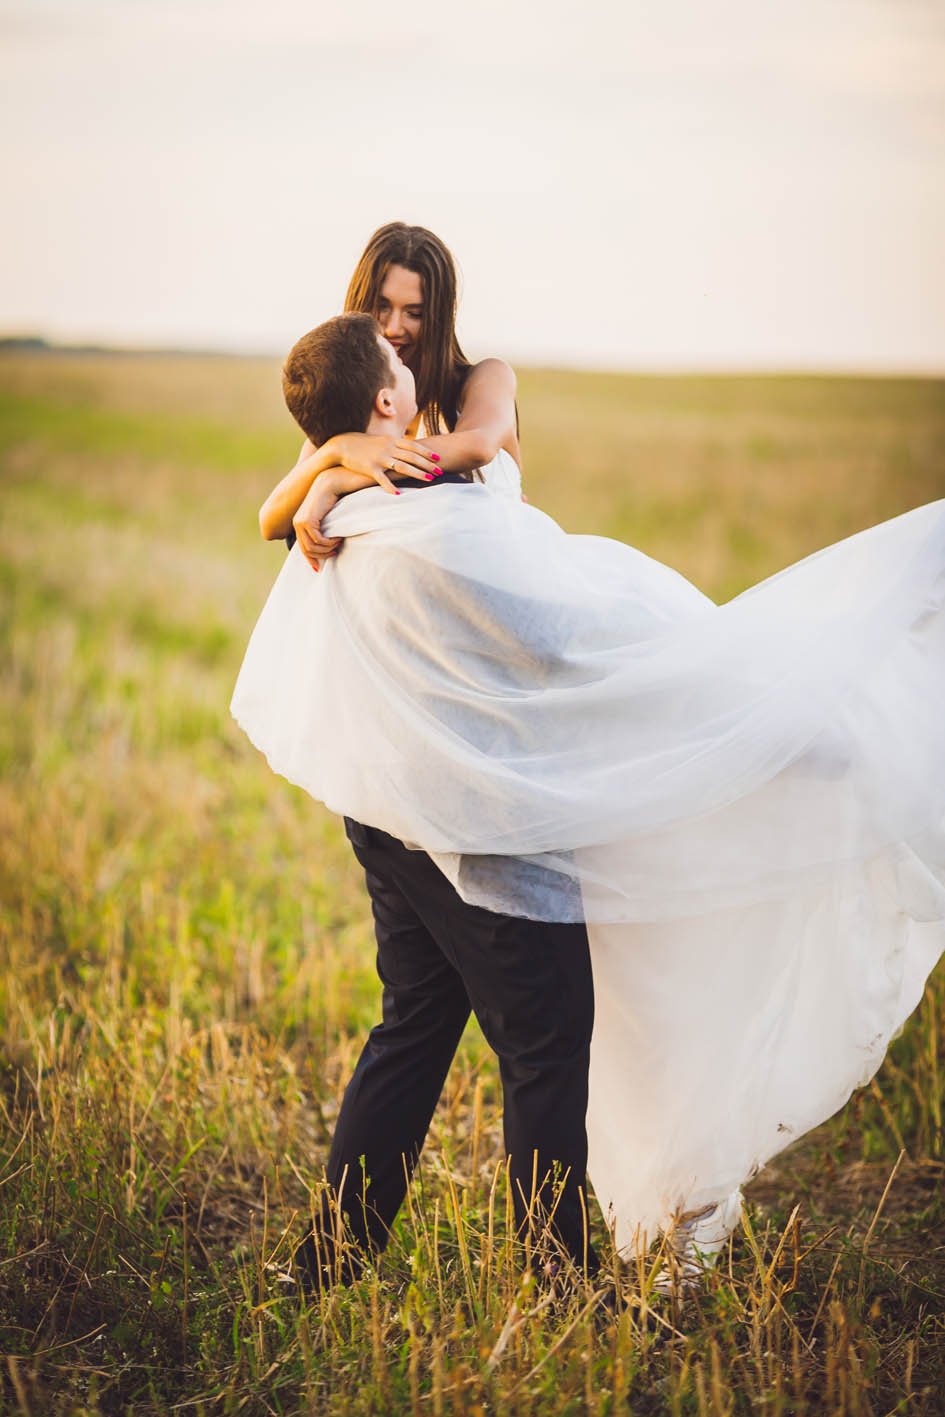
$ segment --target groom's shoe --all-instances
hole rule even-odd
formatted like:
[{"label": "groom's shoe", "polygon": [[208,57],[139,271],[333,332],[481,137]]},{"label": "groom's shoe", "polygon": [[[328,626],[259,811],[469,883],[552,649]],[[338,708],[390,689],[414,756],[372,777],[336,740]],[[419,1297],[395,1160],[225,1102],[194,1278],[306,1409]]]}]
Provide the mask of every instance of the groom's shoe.
[{"label": "groom's shoe", "polygon": [[370,1206],[358,1203],[356,1208],[342,1207],[335,1191],[329,1186],[316,1195],[312,1219],[308,1232],[294,1254],[295,1267],[303,1294],[314,1295],[340,1286],[347,1287],[361,1278],[366,1268],[378,1263],[389,1233]]},{"label": "groom's shoe", "polygon": [[333,1243],[326,1244],[323,1238],[317,1241],[311,1230],[293,1255],[301,1295],[307,1299],[340,1286],[346,1287],[360,1278],[364,1270],[364,1260],[352,1247],[344,1246],[340,1255]]}]

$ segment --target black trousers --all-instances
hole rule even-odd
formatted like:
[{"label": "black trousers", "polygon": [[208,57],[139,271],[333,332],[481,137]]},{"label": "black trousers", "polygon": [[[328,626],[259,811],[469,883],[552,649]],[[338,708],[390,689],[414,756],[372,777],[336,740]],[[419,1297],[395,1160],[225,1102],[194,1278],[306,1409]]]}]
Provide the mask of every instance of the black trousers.
[{"label": "black trousers", "polygon": [[[498,914],[465,903],[428,856],[377,830],[346,820],[348,836],[365,873],[375,919],[378,973],[383,985],[382,1020],[369,1035],[342,1101],[327,1167],[327,1179],[355,1244],[370,1253],[383,1250],[471,1009],[499,1060],[504,1102],[504,1133],[519,1232],[551,1215],[550,1231],[576,1264],[594,1273],[599,1262],[587,1239],[585,1175],[589,1048],[595,1010],[587,933],[583,925],[544,923]],[[305,1257],[310,1269],[327,1278],[335,1259],[333,1206],[326,1201],[306,1244]]]}]

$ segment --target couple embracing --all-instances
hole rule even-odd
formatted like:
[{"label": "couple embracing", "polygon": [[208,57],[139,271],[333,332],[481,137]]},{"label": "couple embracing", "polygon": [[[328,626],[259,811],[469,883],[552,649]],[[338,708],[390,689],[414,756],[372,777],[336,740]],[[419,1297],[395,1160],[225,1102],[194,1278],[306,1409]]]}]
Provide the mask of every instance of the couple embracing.
[{"label": "couple embracing", "polygon": [[593,1280],[600,1261],[588,1237],[587,1173],[619,1252],[630,1254],[665,1230],[670,1238],[666,1285],[691,1283],[738,1222],[740,1184],[785,1145],[829,1116],[878,1068],[889,1040],[915,1006],[945,942],[945,587],[945,507],[934,503],[824,550],[721,607],[640,551],[602,538],[569,536],[521,496],[514,376],[500,360],[467,363],[455,338],[455,277],[449,253],[431,232],[394,223],[373,236],[349,289],[346,313],[299,340],[285,367],[286,402],[308,437],[299,462],[262,506],[264,536],[298,536],[254,631],[233,697],[233,713],[276,770],[342,815],[372,898],[384,1005],[345,1093],[327,1168],[328,1187],[303,1255],[314,1283],[357,1275],[365,1257],[382,1251],[470,1010],[499,1058],[515,1223],[551,1267]]}]

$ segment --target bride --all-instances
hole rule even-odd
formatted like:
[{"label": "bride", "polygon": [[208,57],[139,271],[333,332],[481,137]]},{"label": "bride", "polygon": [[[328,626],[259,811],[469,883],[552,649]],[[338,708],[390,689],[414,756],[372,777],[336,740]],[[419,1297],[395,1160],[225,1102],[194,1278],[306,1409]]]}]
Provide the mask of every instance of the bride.
[{"label": "bride", "polygon": [[[337,492],[367,486],[369,472],[342,471],[305,490],[320,551],[344,556],[317,580],[299,551],[288,558],[253,635],[233,698],[233,712],[275,769],[329,805],[427,851],[466,901],[511,915],[588,923],[596,1002],[588,1112],[589,1174],[619,1249],[628,1253],[684,1212],[689,1252],[711,1253],[737,1221],[739,1185],[782,1148],[836,1111],[877,1070],[891,1038],[914,1009],[945,942],[945,503],[927,505],[824,550],[720,606],[642,552],[602,538],[569,536],[519,496],[518,468],[509,448],[498,448],[480,483],[440,486],[433,497],[395,499],[379,488],[337,501]],[[420,457],[425,443],[393,438],[398,450]]]}]

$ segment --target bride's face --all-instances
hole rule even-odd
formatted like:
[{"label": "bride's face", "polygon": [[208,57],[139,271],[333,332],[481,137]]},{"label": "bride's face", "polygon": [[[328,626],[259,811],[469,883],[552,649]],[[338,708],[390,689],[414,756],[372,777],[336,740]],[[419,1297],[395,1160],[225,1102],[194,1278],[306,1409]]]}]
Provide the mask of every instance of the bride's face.
[{"label": "bride's face", "polygon": [[376,315],[385,336],[405,365],[413,367],[418,356],[423,313],[423,293],[420,275],[399,265],[392,265],[387,272],[381,287]]}]

